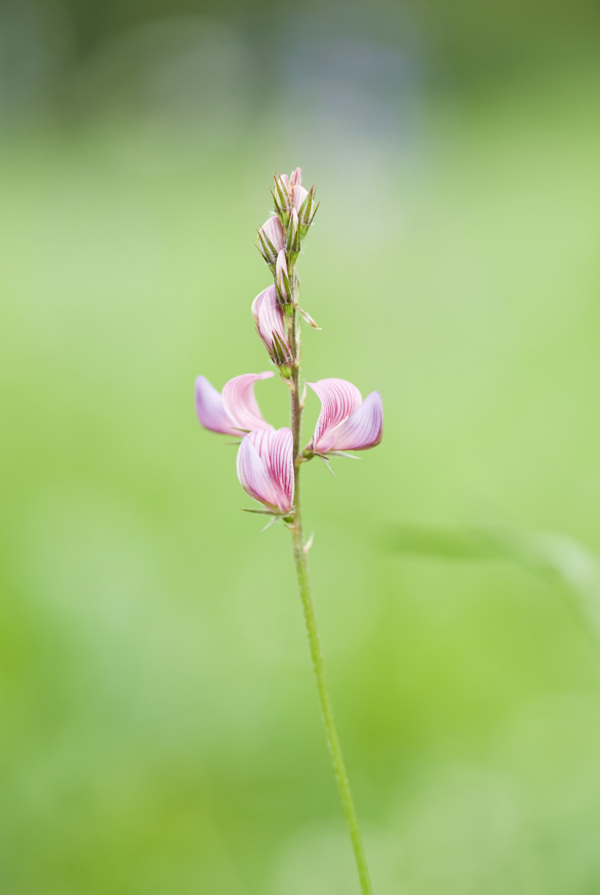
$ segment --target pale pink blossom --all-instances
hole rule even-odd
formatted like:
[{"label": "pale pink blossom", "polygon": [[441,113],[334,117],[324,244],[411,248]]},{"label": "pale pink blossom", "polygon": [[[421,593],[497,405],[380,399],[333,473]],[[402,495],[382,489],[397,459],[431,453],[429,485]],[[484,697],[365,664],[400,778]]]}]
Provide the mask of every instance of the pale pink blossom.
[{"label": "pale pink blossom", "polygon": [[271,285],[257,296],[252,305],[252,312],[258,333],[274,362],[279,365],[292,363],[292,354],[287,339],[285,330],[284,315],[277,298],[276,286]]},{"label": "pale pink blossom", "polygon": [[272,512],[285,516],[289,514],[293,507],[294,487],[293,438],[291,428],[282,428],[276,431],[263,429],[254,431],[242,439],[237,458],[237,471],[240,482],[245,491],[254,499],[265,505]]},{"label": "pale pink blossom", "polygon": [[264,420],[254,394],[254,383],[274,376],[273,371],[267,371],[260,374],[243,374],[230,380],[225,385],[221,395],[204,376],[197,376],[195,387],[196,411],[200,422],[207,430],[238,437],[251,430],[273,430],[272,426]]},{"label": "pale pink blossom", "polygon": [[268,264],[275,264],[278,254],[284,247],[285,241],[283,228],[281,222],[275,214],[269,218],[258,231],[258,247],[265,260]]},{"label": "pale pink blossom", "polygon": [[383,413],[380,392],[374,391],[363,401],[359,390],[351,383],[343,379],[331,378],[320,380],[315,383],[307,383],[321,400],[322,408],[316,426],[313,438],[307,449],[317,454],[325,455],[329,453],[350,450],[362,450],[374,447],[381,442],[383,433]]}]

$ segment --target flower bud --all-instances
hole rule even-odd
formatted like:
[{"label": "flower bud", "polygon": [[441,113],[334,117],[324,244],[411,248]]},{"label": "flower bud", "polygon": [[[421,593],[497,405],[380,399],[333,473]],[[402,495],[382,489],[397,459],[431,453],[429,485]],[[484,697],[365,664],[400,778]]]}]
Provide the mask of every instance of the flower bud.
[{"label": "flower bud", "polygon": [[275,186],[272,192],[275,205],[275,211],[283,227],[286,228],[288,224],[291,211],[293,206],[292,195],[292,188],[286,174],[282,175],[276,174],[274,178]]},{"label": "flower bud", "polygon": [[291,351],[286,337],[284,316],[278,300],[275,286],[271,285],[257,296],[252,305],[252,312],[258,333],[268,351],[273,362],[281,368],[289,366],[293,360]]},{"label": "flower bud", "polygon": [[310,191],[306,192],[301,205],[298,209],[299,227],[299,240],[304,239],[313,220],[320,203],[315,204],[314,197],[314,187],[311,187]]},{"label": "flower bud", "polygon": [[286,252],[290,255],[297,255],[300,251],[299,224],[299,220],[297,210],[293,207],[291,214],[285,238],[285,246]]},{"label": "flower bud", "polygon": [[277,258],[276,265],[275,279],[279,301],[283,305],[291,304],[293,300],[293,295],[287,267],[286,256],[284,251],[280,251]]},{"label": "flower bud", "polygon": [[278,254],[284,247],[284,231],[278,216],[271,216],[258,231],[258,239],[257,246],[267,264],[271,266],[275,265]]}]

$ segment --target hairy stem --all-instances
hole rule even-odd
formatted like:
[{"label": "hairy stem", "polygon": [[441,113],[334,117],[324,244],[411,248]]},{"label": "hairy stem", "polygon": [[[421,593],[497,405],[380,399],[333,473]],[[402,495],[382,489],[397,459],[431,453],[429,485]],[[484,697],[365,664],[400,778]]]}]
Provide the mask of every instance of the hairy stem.
[{"label": "hairy stem", "polygon": [[302,409],[299,388],[299,320],[294,306],[289,328],[290,346],[294,360],[290,385],[291,393],[291,422],[293,435],[295,496],[293,521],[289,525],[292,535],[293,549],[298,582],[303,608],[311,655],[327,742],[340,797],[350,834],[361,886],[362,895],[373,895],[366,857],[340,743],[335,723],[326,677],[309,577],[307,554],[305,547],[300,502],[300,436]]}]

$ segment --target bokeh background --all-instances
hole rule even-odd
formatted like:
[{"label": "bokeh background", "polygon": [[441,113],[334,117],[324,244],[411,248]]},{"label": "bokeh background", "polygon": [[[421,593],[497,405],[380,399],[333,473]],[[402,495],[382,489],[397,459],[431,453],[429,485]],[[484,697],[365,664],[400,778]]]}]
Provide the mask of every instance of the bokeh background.
[{"label": "bokeh background", "polygon": [[[487,5],[470,0],[210,4],[181,0],[4,0],[0,9],[0,269],[2,553],[0,567],[0,890],[7,895],[350,895],[357,892],[352,857],[324,744],[287,533],[279,527],[260,535],[262,520],[239,511],[250,504],[236,480],[233,448],[200,429],[193,408],[193,377],[203,372],[219,389],[232,375],[269,368],[250,316],[250,302],[270,279],[252,240],[269,213],[271,174],[301,165],[323,203],[301,257],[302,302],[323,328],[304,335],[306,378],[341,376],[383,395],[387,426],[383,444],[357,462],[335,461],[335,479],[316,461],[304,470],[306,525],[315,532],[311,572],[333,697],[378,895],[592,895],[600,890],[600,668],[564,585],[520,565],[410,548],[411,530],[489,525],[516,532],[559,532],[591,553],[600,552],[600,425],[598,419],[600,70],[598,5],[590,0],[551,4],[526,0]],[[260,405],[275,425],[287,424],[286,390],[275,381],[257,386]],[[306,438],[319,411],[308,398]]]}]

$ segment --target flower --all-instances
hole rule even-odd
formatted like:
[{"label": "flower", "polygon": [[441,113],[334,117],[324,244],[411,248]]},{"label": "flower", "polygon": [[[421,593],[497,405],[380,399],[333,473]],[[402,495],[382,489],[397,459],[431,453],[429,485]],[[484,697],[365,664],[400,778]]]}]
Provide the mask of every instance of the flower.
[{"label": "flower", "polygon": [[254,382],[274,376],[271,370],[260,374],[243,374],[230,380],[225,385],[221,395],[204,376],[197,376],[195,390],[197,415],[201,424],[210,431],[239,437],[252,430],[273,430],[272,426],[265,421],[258,406],[254,393]]},{"label": "flower", "polygon": [[286,336],[283,312],[279,304],[275,285],[271,285],[257,296],[252,305],[252,312],[258,333],[273,360],[278,366],[292,364],[292,355]]},{"label": "flower", "polygon": [[282,428],[278,430],[255,430],[243,438],[237,455],[237,474],[243,488],[252,498],[263,504],[274,513],[285,516],[289,514],[293,508],[294,486],[293,435],[290,428]]},{"label": "flower", "polygon": [[275,215],[269,218],[258,231],[258,248],[268,265],[272,265],[276,262],[278,253],[284,248],[284,230],[278,217]]},{"label": "flower", "polygon": [[315,429],[314,436],[306,450],[322,455],[349,450],[362,450],[374,447],[381,442],[383,433],[383,414],[381,397],[378,391],[373,392],[363,401],[359,390],[351,383],[343,379],[332,378],[320,380],[315,383],[307,383],[321,400],[322,408]]}]

